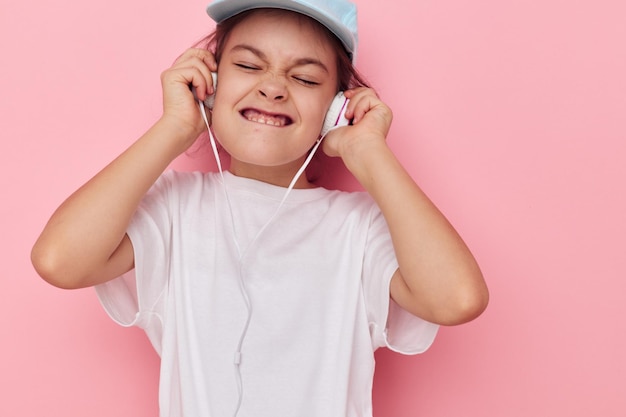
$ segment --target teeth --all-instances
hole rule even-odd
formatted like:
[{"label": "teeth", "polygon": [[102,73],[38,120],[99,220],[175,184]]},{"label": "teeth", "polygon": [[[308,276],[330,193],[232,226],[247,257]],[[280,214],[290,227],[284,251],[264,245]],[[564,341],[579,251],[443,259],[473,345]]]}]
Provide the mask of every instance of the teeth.
[{"label": "teeth", "polygon": [[243,113],[244,117],[249,121],[267,125],[276,126],[280,127],[286,125],[287,122],[285,116],[272,116],[264,114],[252,110],[248,110]]}]

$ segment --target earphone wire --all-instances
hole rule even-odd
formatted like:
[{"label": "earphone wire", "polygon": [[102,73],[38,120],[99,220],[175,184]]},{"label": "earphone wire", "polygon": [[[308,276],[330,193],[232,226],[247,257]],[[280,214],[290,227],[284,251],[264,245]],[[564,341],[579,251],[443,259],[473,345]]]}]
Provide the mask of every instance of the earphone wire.
[{"label": "earphone wire", "polygon": [[231,201],[226,187],[224,174],[215,139],[209,124],[204,103],[198,99],[199,108],[208,132],[212,151],[216,161],[217,166],[221,179],[222,187],[229,211],[234,244],[239,258],[238,281],[240,289],[246,308],[247,315],[241,335],[238,342],[234,357],[235,374],[238,392],[238,399],[233,416],[236,417],[240,409],[243,397],[243,383],[240,370],[241,356],[241,350],[245,336],[251,320],[252,312],[252,308],[251,301],[248,294],[243,277],[243,258],[245,254],[242,250],[236,237],[236,228]]},{"label": "earphone wire", "polygon": [[243,261],[249,250],[256,242],[262,234],[278,215],[288,196],[294,188],[297,181],[308,166],[323,140],[328,133],[340,126],[333,126],[320,136],[310,151],[302,165],[296,173],[291,181],[278,206],[271,217],[260,229],[242,253],[242,251],[236,237],[236,228],[232,206],[227,189],[224,175],[215,138],[210,127],[204,104],[201,100],[198,100],[200,111],[208,132],[211,146],[221,178],[225,198],[229,209],[231,226],[233,234],[233,240],[239,256],[239,282],[240,290],[246,306],[247,312],[247,316],[237,346],[234,359],[235,371],[238,390],[238,400],[233,416],[237,417],[243,401],[243,382],[240,368],[242,353],[242,347],[251,321],[252,313],[252,304],[246,286],[243,274]]}]

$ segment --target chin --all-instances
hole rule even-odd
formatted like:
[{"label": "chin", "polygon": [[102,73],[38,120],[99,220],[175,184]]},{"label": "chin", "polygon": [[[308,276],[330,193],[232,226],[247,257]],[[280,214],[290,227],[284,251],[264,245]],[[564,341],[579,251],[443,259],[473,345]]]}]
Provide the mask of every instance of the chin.
[{"label": "chin", "polygon": [[287,165],[304,160],[315,143],[315,139],[299,146],[294,146],[290,149],[286,148],[285,143],[290,139],[285,139],[275,134],[268,134],[264,132],[260,132],[241,134],[232,139],[227,136],[221,138],[216,131],[216,138],[225,151],[234,159],[243,163],[265,167],[274,167]]}]

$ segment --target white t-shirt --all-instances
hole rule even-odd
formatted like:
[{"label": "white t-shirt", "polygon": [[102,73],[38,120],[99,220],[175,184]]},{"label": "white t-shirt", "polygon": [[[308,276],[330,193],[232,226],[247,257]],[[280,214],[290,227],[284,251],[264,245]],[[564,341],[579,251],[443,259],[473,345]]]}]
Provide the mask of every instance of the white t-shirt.
[{"label": "white t-shirt", "polygon": [[[439,327],[403,311],[389,299],[389,283],[397,264],[386,223],[374,201],[364,192],[351,193],[324,189],[294,189],[271,222],[259,236],[259,231],[274,216],[286,189],[224,172],[225,188],[219,173],[167,173],[162,176],[143,200],[127,230],[135,252],[135,271],[95,288],[109,316],[122,325],[142,327],[161,358],[160,395],[161,417],[230,417],[241,399],[240,417],[371,417],[374,350],[382,345],[406,354],[421,353],[430,346]],[[235,363],[240,351],[241,397]],[[249,326],[244,330],[248,314],[246,297],[251,309]]]}]

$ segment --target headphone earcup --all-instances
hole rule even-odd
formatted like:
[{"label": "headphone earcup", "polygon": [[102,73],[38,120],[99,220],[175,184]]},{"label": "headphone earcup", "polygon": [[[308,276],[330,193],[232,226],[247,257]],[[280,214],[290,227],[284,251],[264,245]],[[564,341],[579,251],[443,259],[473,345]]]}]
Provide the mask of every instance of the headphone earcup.
[{"label": "headphone earcup", "polygon": [[217,73],[213,72],[211,72],[212,79],[213,83],[214,93],[206,98],[204,101],[205,106],[210,109],[212,109],[214,104],[216,87],[217,87]]},{"label": "headphone earcup", "polygon": [[345,126],[349,125],[350,121],[345,118],[345,114],[349,100],[344,96],[343,92],[340,91],[334,98],[328,110],[322,127],[321,134],[322,137],[326,135],[331,129],[337,126]]},{"label": "headphone earcup", "polygon": [[[215,92],[211,95],[206,97],[205,101],[204,99],[204,104],[207,108],[212,109],[214,104],[215,96]],[[213,83],[214,91],[216,90],[217,82],[217,73],[213,72],[211,72],[212,79]],[[198,97],[197,96],[195,87],[192,86],[194,85],[190,85],[190,88],[195,100],[198,101]]]}]

